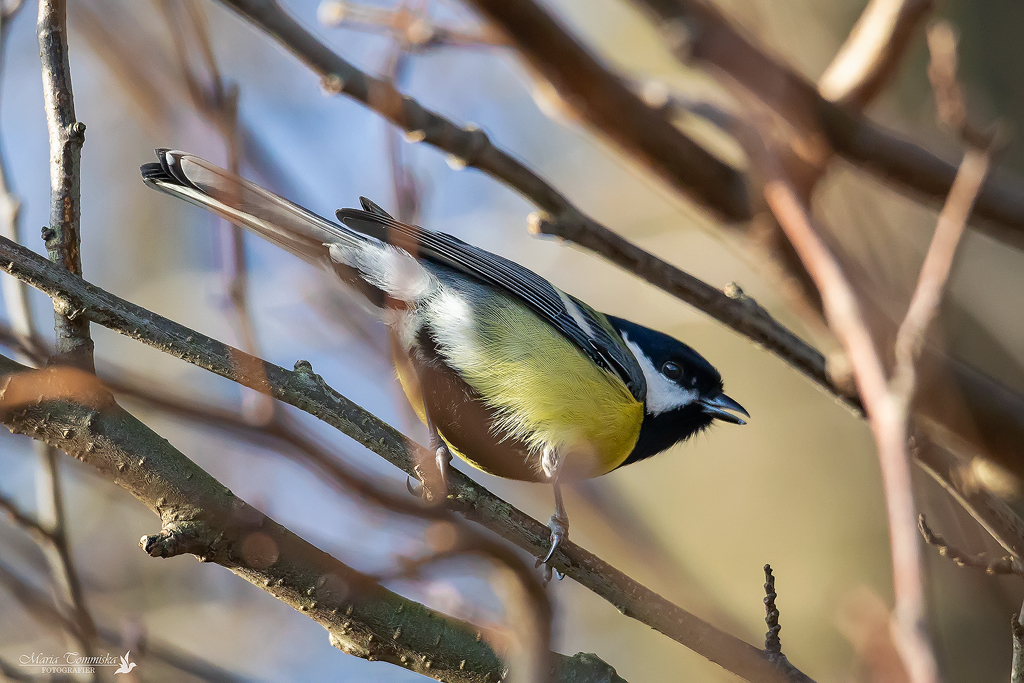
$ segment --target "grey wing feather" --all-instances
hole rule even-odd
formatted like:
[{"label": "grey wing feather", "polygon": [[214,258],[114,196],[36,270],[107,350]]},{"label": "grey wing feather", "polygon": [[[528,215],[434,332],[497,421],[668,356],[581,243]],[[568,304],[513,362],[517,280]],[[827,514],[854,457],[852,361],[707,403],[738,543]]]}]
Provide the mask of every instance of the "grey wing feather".
[{"label": "grey wing feather", "polygon": [[646,397],[646,382],[638,362],[619,336],[601,316],[581,302],[555,288],[550,282],[517,263],[470,245],[452,236],[399,222],[368,200],[361,198],[364,207],[371,206],[374,210],[341,209],[336,212],[338,219],[348,227],[379,240],[398,246],[419,258],[455,269],[510,293],[520,300],[588,355],[595,363],[619,376],[638,401]]}]

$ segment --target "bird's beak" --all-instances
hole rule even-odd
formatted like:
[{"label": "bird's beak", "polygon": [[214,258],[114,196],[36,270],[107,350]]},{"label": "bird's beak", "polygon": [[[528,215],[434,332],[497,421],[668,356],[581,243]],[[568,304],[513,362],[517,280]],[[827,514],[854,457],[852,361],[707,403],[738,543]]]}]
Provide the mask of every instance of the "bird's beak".
[{"label": "bird's beak", "polygon": [[727,411],[732,411],[740,413],[746,417],[750,417],[746,410],[737,402],[723,393],[713,398],[701,399],[699,402],[703,408],[703,412],[719,420],[735,424],[742,425],[746,424],[745,420]]}]

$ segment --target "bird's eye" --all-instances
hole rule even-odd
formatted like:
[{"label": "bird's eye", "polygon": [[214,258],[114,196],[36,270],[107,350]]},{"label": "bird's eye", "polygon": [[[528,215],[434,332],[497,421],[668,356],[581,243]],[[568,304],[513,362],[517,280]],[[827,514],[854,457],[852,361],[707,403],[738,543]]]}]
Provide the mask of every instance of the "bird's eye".
[{"label": "bird's eye", "polygon": [[663,364],[661,370],[662,374],[668,378],[673,380],[677,380],[681,377],[683,372],[681,367],[676,362],[668,361]]}]

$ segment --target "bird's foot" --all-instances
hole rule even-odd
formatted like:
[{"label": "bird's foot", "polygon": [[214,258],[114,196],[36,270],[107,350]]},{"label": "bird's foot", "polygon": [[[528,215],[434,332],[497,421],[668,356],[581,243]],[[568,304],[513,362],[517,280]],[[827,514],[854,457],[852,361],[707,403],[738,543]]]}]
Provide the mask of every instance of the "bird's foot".
[{"label": "bird's foot", "polygon": [[446,499],[450,484],[448,472],[452,456],[447,446],[442,441],[434,450],[439,482],[434,482],[439,484],[438,489],[444,495],[436,496],[425,475],[418,466],[414,467],[416,480],[408,476],[406,486],[410,494],[430,501]]},{"label": "bird's foot", "polygon": [[548,524],[550,531],[550,547],[545,557],[537,560],[536,567],[541,568],[542,576],[542,580],[545,584],[549,582],[553,575],[560,580],[564,578],[564,574],[553,568],[549,563],[555,552],[564,541],[568,540],[569,524],[567,516],[561,515],[557,512],[550,517]]}]

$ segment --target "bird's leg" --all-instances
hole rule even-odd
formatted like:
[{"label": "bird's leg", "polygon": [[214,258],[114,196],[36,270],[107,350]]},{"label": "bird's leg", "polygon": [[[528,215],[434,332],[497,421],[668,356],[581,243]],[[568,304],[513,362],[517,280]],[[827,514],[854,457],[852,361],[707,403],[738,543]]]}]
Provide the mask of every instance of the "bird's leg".
[{"label": "bird's leg", "polygon": [[[562,542],[568,539],[569,525],[568,517],[564,506],[558,478],[563,460],[559,455],[556,449],[546,446],[542,454],[541,464],[542,470],[552,482],[555,502],[555,510],[549,520],[548,525],[550,532],[550,548],[545,557],[537,562],[538,567],[543,566],[544,578],[545,582],[550,581],[552,570],[548,563]],[[555,574],[560,580],[564,575],[555,570]]]},{"label": "bird's leg", "polygon": [[[435,424],[428,414],[427,425],[429,432],[429,444],[434,455],[440,481],[440,486],[443,493],[442,499],[446,498],[449,487],[448,469],[452,459],[452,455],[447,445],[441,437]],[[416,470],[418,482],[414,485],[410,478],[407,482],[407,489],[414,495],[425,496],[429,499],[434,499],[423,474],[417,465]]]}]

